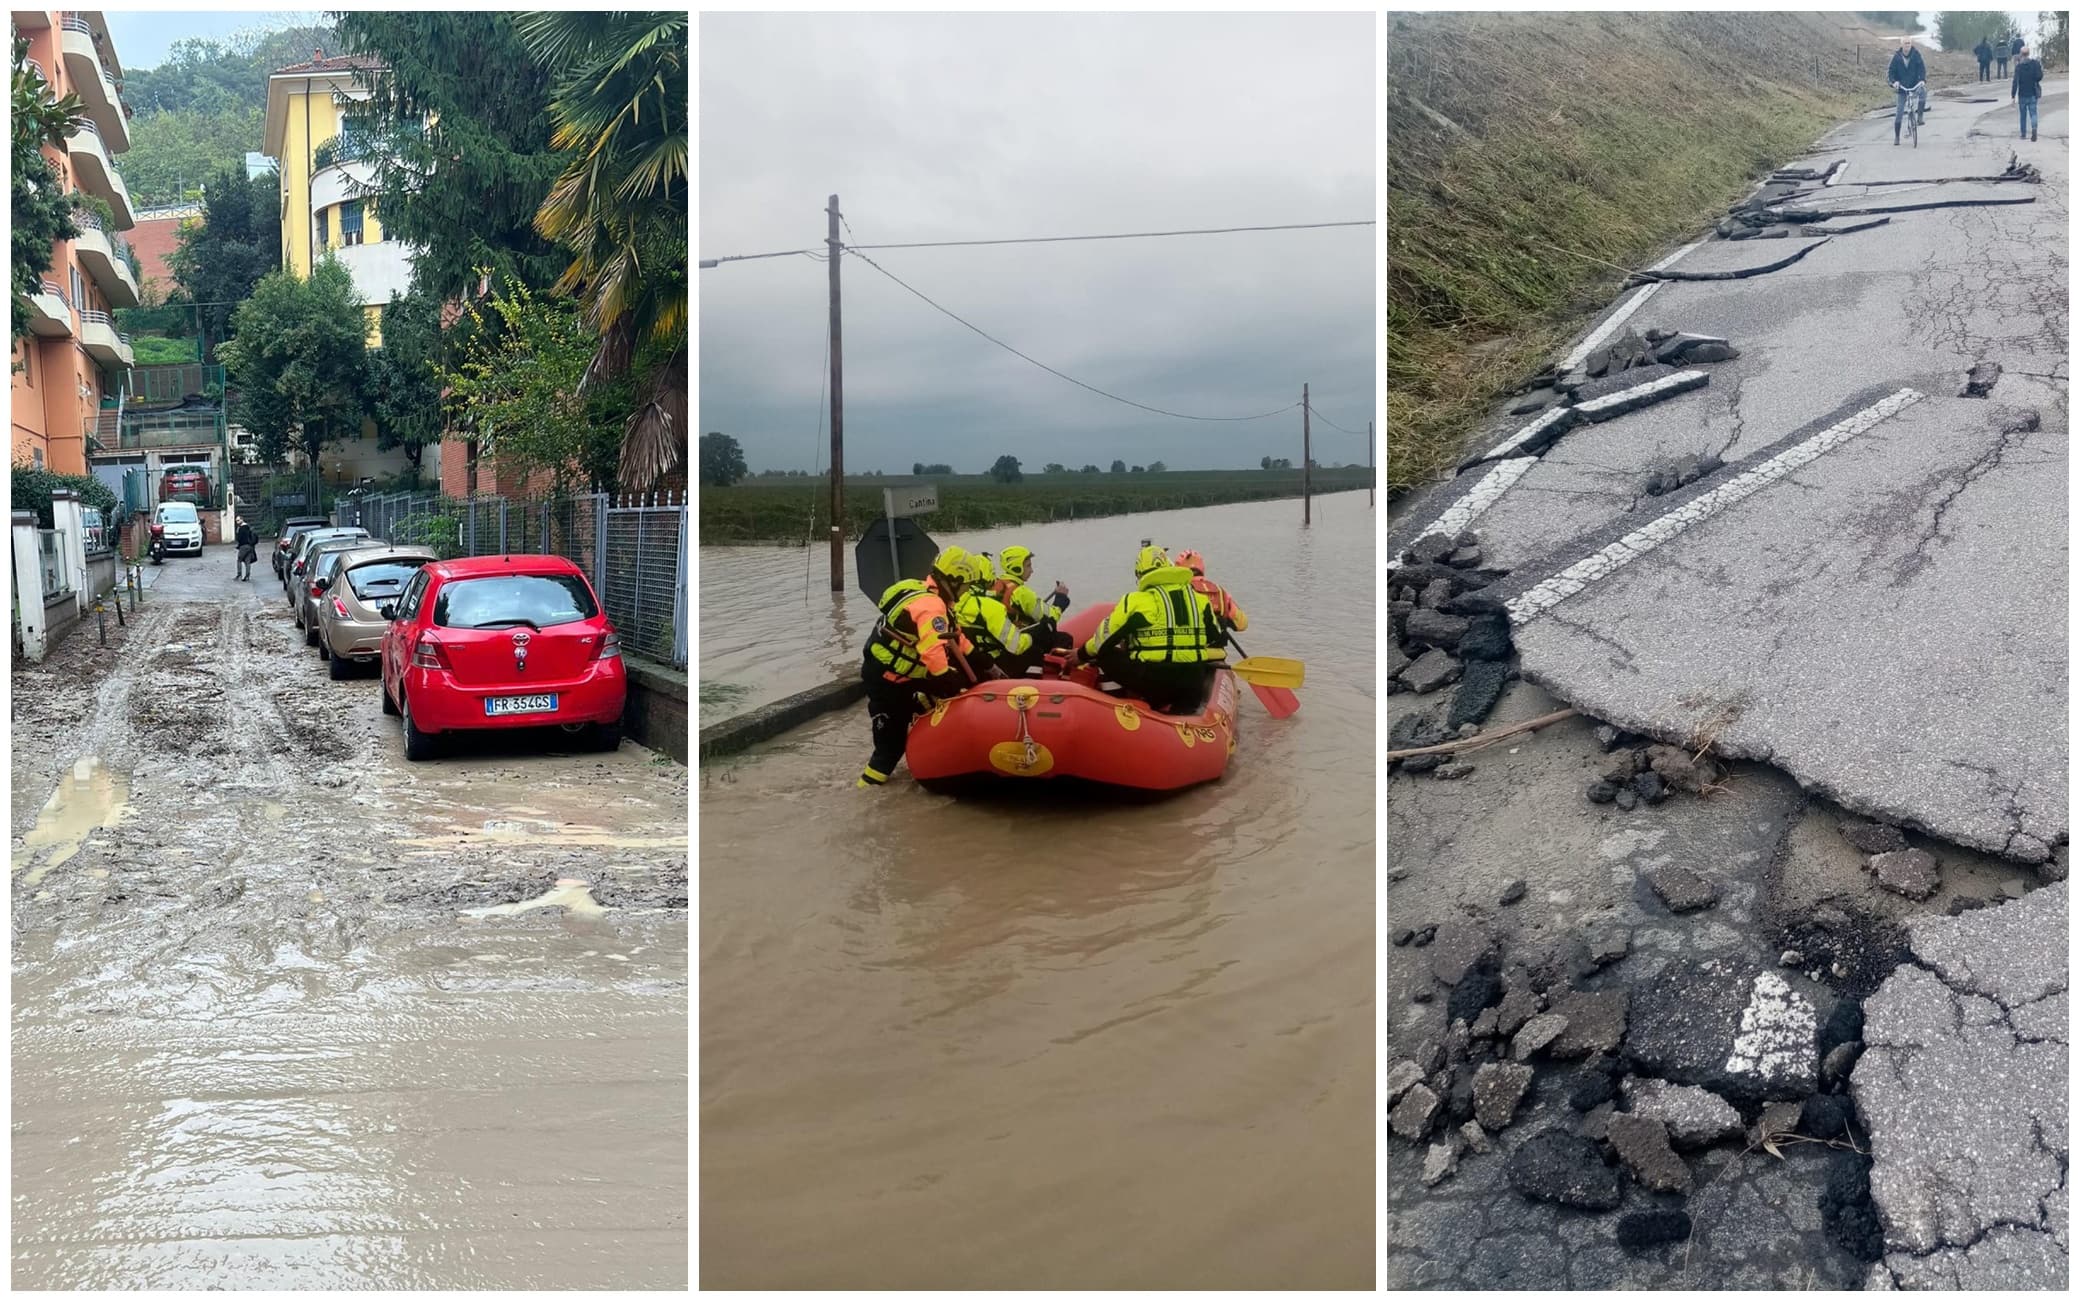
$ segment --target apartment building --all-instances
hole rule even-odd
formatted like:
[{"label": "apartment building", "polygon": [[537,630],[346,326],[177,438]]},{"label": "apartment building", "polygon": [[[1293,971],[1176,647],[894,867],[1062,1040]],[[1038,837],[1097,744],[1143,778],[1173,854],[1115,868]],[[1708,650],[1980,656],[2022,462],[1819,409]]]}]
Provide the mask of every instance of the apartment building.
[{"label": "apartment building", "polygon": [[28,42],[28,57],[59,96],[78,94],[88,117],[60,149],[44,146],[65,193],[82,193],[106,205],[107,213],[85,209],[73,215],[79,238],[58,242],[38,293],[29,298],[31,335],[14,343],[10,406],[13,459],[75,474],[86,473],[89,442],[104,408],[117,406],[134,355],[128,338],[117,331],[112,311],[137,305],[140,292],[124,233],[135,225],[135,210],[114,159],[129,149],[128,110],[121,99],[122,68],[100,11],[11,11],[14,30]]},{"label": "apartment building", "polygon": [[[369,346],[380,347],[381,307],[410,288],[413,249],[385,237],[375,199],[368,193],[374,176],[367,143],[345,129],[349,107],[369,94],[356,75],[381,71],[382,62],[366,55],[327,55],[319,48],[310,60],[278,69],[270,75],[261,154],[275,162],[279,174],[283,267],[306,278],[317,260],[332,255],[348,270],[367,321]],[[401,449],[378,451],[373,423],[366,423],[360,437],[326,446],[320,459],[327,480],[348,483],[395,474],[409,465]]]}]

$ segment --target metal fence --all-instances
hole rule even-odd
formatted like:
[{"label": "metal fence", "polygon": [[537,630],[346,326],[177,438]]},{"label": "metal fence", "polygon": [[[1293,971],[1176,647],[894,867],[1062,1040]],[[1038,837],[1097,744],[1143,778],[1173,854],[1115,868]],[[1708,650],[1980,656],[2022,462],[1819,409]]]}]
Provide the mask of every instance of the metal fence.
[{"label": "metal fence", "polygon": [[43,594],[46,603],[71,591],[62,557],[60,535],[55,529],[38,529],[38,546]]},{"label": "metal fence", "polygon": [[445,556],[551,554],[569,559],[586,571],[628,653],[681,669],[688,663],[689,576],[686,552],[690,526],[686,499],[667,495],[617,498],[604,493],[526,500],[492,496],[452,499],[435,493],[357,494],[339,499],[336,522],[366,528],[374,538],[431,546]]}]

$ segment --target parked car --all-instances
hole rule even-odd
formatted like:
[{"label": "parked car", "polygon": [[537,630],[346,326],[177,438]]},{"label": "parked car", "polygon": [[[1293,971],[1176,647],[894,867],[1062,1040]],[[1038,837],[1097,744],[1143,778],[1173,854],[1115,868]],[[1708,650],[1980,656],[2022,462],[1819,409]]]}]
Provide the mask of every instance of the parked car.
[{"label": "parked car", "polygon": [[297,538],[285,563],[282,581],[285,596],[291,609],[296,607],[297,583],[303,577],[305,563],[311,549],[318,543],[342,539],[364,539],[370,536],[367,530],[356,527],[326,527],[305,532]]},{"label": "parked car", "polygon": [[207,475],[199,469],[168,468],[163,474],[159,495],[162,502],[173,501],[185,501],[198,505],[208,505],[211,501],[211,486]]},{"label": "parked car", "polygon": [[363,538],[345,538],[320,542],[309,548],[304,557],[305,571],[294,587],[294,622],[305,631],[304,645],[314,647],[318,645],[316,633],[316,614],[341,556],[358,548],[370,545],[383,545],[384,540]]},{"label": "parked car", "polygon": [[163,540],[166,555],[192,554],[199,556],[203,553],[203,531],[198,511],[194,504],[185,502],[162,502],[154,509],[152,524]]},{"label": "parked car", "polygon": [[453,731],[558,725],[571,732],[589,731],[600,750],[618,747],[628,686],[617,634],[580,567],[565,558],[542,555],[510,555],[433,562],[419,568],[399,599],[382,607],[389,622],[379,651],[383,712],[401,714],[408,760],[431,757],[441,734]]},{"label": "parked car", "polygon": [[279,581],[283,576],[288,556],[296,540],[302,534],[316,529],[330,527],[331,523],[327,516],[305,516],[301,517],[291,517],[282,524],[279,537],[273,553],[273,567]]},{"label": "parked car", "polygon": [[316,634],[320,657],[327,661],[330,678],[337,680],[347,679],[357,665],[376,662],[389,621],[381,614],[381,607],[397,600],[417,570],[439,558],[432,548],[385,544],[345,551],[331,576],[318,580],[324,591],[317,605]]}]

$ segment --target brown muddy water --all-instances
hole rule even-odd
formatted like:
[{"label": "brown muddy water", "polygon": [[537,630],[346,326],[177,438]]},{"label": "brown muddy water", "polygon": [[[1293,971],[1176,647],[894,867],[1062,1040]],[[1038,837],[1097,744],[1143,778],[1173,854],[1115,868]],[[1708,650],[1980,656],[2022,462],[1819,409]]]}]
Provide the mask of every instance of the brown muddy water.
[{"label": "brown muddy water", "polygon": [[630,744],[611,755],[559,751],[551,741],[477,746],[436,762],[409,766],[371,677],[332,683],[294,629],[267,571],[236,585],[228,550],[166,564],[138,620],[99,649],[89,622],[41,665],[12,669],[12,1282],[17,1289],[684,1288],[688,1284],[686,770]]},{"label": "brown muddy water", "polygon": [[[1124,591],[1139,538],[1201,549],[1250,614],[1249,650],[1307,661],[1300,713],[1276,722],[1246,698],[1239,749],[1222,782],[1149,803],[1119,804],[1033,786],[1008,799],[959,801],[927,794],[902,774],[885,790],[852,788],[870,745],[863,706],[831,715],[747,755],[701,769],[701,1281],[704,1287],[1372,1287],[1374,1268],[1374,521],[1361,493],[1316,500],[1313,529],[1302,531],[1297,500],[946,537],[967,546],[1035,548],[1043,582],[1064,578],[1080,605]],[[703,674],[711,652],[755,692],[783,693],[856,667],[866,619],[854,608],[779,624],[772,664],[751,665],[735,642],[753,622],[788,616],[756,608],[760,566],[800,578],[801,552],[702,550]],[[727,609],[711,579],[720,569],[744,596]]]}]

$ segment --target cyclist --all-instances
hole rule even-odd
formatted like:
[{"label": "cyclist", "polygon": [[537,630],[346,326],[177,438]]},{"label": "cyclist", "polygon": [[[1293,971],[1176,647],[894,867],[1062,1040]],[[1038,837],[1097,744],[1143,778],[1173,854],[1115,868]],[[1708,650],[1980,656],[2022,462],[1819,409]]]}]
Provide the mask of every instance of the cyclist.
[{"label": "cyclist", "polygon": [[1910,95],[1919,94],[1919,105],[1917,112],[1925,114],[1926,105],[1925,64],[1920,50],[1909,37],[1902,37],[1900,47],[1893,57],[1888,70],[1888,83],[1896,92],[1894,127],[1894,144],[1899,144],[1902,120]]}]

